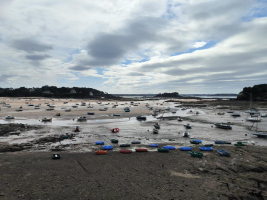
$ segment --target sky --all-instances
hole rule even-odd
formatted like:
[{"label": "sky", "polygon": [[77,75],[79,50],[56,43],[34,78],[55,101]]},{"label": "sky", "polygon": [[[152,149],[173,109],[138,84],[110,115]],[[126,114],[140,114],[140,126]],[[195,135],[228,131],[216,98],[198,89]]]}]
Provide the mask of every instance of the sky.
[{"label": "sky", "polygon": [[238,93],[245,87],[267,83],[267,0],[133,0],[103,0],[99,1],[91,0],[0,0],[0,87],[40,87],[45,85],[61,87],[89,87],[113,94],[123,94],[177,92],[181,94]]}]

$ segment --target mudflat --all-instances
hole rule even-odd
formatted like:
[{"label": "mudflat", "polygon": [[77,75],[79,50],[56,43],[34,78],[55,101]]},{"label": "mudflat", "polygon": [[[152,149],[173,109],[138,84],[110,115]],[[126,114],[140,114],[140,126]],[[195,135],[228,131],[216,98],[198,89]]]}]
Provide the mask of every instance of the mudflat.
[{"label": "mudflat", "polygon": [[[204,153],[204,158],[199,158],[191,157],[188,152],[176,150],[165,153],[154,152],[125,154],[110,151],[105,155],[96,155],[92,152],[88,153],[76,153],[60,152],[61,159],[56,160],[52,160],[52,153],[45,152],[43,153],[30,152],[4,153],[0,153],[0,169],[1,173],[0,178],[0,199],[6,200],[19,199],[267,199],[267,194],[266,190],[267,184],[267,162],[266,147],[249,146],[241,147],[234,147],[230,146],[223,148],[231,152],[231,157],[220,157],[215,150],[222,147],[217,145],[212,152]],[[199,146],[195,146],[192,150],[197,150]]]}]

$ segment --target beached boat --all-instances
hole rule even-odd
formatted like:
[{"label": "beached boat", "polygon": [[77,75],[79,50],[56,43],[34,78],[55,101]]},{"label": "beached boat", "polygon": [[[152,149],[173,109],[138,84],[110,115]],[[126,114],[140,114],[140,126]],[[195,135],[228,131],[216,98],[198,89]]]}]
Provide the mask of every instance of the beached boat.
[{"label": "beached boat", "polygon": [[71,112],[71,109],[66,109],[65,112]]},{"label": "beached boat", "polygon": [[248,144],[245,142],[241,142],[239,141],[235,144],[233,145],[238,146],[246,146]]},{"label": "beached boat", "polygon": [[111,139],[111,142],[114,143],[118,143],[118,140],[116,139]]},{"label": "beached boat", "polygon": [[78,106],[77,105],[73,105],[72,108],[78,108]]},{"label": "beached boat", "polygon": [[261,117],[267,117],[267,116],[266,112],[265,114],[261,114]]},{"label": "beached boat", "polygon": [[109,130],[114,133],[120,132],[118,131],[121,129],[118,128],[114,128]]},{"label": "beached boat", "polygon": [[121,148],[120,153],[129,154],[133,153],[132,152],[132,150],[122,149]]},{"label": "beached boat", "polygon": [[146,116],[137,116],[136,119],[139,120],[146,120]]},{"label": "beached boat", "polygon": [[60,113],[56,113],[56,116],[61,116],[61,114]]},{"label": "beached boat", "polygon": [[164,153],[168,153],[169,151],[169,149],[160,148],[156,149],[158,150],[158,152]]},{"label": "beached boat", "polygon": [[215,144],[224,144],[224,141],[214,141]]},{"label": "beached boat", "polygon": [[113,148],[113,146],[111,145],[105,145],[104,147],[103,145],[103,150],[112,150]]},{"label": "beached boat", "polygon": [[258,137],[263,138],[267,138],[267,133],[263,132],[253,132],[250,134],[255,135]]},{"label": "beached boat", "polygon": [[132,145],[130,144],[120,144],[120,147],[130,147]]},{"label": "beached boat", "polygon": [[96,113],[94,112],[89,112],[86,114],[90,115],[94,115]]},{"label": "beached boat", "polygon": [[86,108],[94,108],[94,107],[90,105]]},{"label": "beached boat", "polygon": [[234,117],[239,117],[242,116],[238,113],[232,113],[231,116]]},{"label": "beached boat", "polygon": [[159,147],[159,144],[150,144],[150,147]]},{"label": "beached boat", "polygon": [[230,156],[230,153],[227,151],[222,149],[218,149],[217,151],[220,156]]},{"label": "beached boat", "polygon": [[137,152],[148,152],[148,149],[144,148],[138,148],[134,150]]},{"label": "beached boat", "polygon": [[190,143],[193,144],[199,144],[203,142],[200,140],[190,140]]},{"label": "beached boat", "polygon": [[190,136],[189,132],[185,131],[183,134],[183,137],[189,137]]},{"label": "beached boat", "polygon": [[175,146],[163,146],[164,149],[175,150],[176,149]]},{"label": "beached boat", "polygon": [[228,129],[229,130],[233,128],[227,123],[214,123],[214,125],[218,128],[224,129]]},{"label": "beached boat", "polygon": [[15,117],[11,115],[9,115],[4,118],[6,119],[15,119]]},{"label": "beached boat", "polygon": [[107,109],[105,108],[101,109],[98,110],[100,111],[107,111]]},{"label": "beached boat", "polygon": [[126,112],[130,112],[130,109],[126,109],[128,110],[123,110]]},{"label": "beached boat", "polygon": [[74,130],[72,131],[76,132],[80,132],[79,126],[76,126]]},{"label": "beached boat", "polygon": [[178,121],[181,121],[179,122],[183,121],[181,117],[178,117]]},{"label": "beached boat", "polygon": [[257,122],[262,122],[260,121],[262,120],[257,117],[250,117],[246,118],[246,121]]},{"label": "beached boat", "polygon": [[42,118],[42,122],[51,122],[52,120],[52,118]]},{"label": "beached boat", "polygon": [[[19,112],[23,111],[23,109],[18,109],[15,111]],[[0,108],[0,110],[1,110],[1,109]]]},{"label": "beached boat", "polygon": [[184,127],[187,129],[191,129],[193,127],[189,124],[185,124]]},{"label": "beached boat", "polygon": [[50,111],[54,110],[54,108],[48,108],[45,110]]},{"label": "beached boat", "polygon": [[218,112],[217,115],[224,115],[226,113],[222,112]]},{"label": "beached boat", "polygon": [[118,114],[114,113],[113,116],[120,116],[120,114]]},{"label": "beached boat", "polygon": [[199,152],[189,151],[189,154],[193,157],[197,157],[202,158],[203,157],[203,153]]},{"label": "beached boat", "polygon": [[76,119],[79,121],[86,121],[87,119],[87,117],[85,116],[81,116]]},{"label": "beached boat", "polygon": [[213,151],[213,147],[208,147],[202,146],[204,147],[200,147],[198,148],[202,151]]},{"label": "beached boat", "polygon": [[104,145],[104,141],[96,141],[95,144],[98,145]]},{"label": "beached boat", "polygon": [[131,144],[141,144],[141,142],[139,141],[132,141]]},{"label": "beached boat", "polygon": [[96,153],[94,154],[101,155],[106,155],[107,154],[107,150],[98,150],[94,152]]},{"label": "beached boat", "polygon": [[154,134],[158,134],[159,131],[157,131],[159,130],[154,128],[152,133]]},{"label": "beached boat", "polygon": [[154,126],[156,129],[160,129],[160,125],[157,123],[155,123]]},{"label": "beached boat", "polygon": [[192,148],[190,147],[180,147],[180,150],[183,151],[191,151]]}]

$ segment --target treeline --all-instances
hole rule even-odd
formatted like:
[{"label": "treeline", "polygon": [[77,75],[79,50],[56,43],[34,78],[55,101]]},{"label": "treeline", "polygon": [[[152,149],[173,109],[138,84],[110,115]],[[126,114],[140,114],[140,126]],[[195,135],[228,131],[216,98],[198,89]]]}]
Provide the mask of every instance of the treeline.
[{"label": "treeline", "polygon": [[267,101],[267,84],[261,84],[259,85],[255,85],[252,87],[244,87],[242,91],[238,94],[237,99],[240,100],[249,100],[250,98],[250,94],[252,94],[252,99],[255,100],[262,100]]},{"label": "treeline", "polygon": [[71,87],[73,88],[65,87],[58,88],[55,86],[44,86],[40,88],[30,88],[22,87],[14,89],[12,88],[0,88],[0,97],[41,97],[62,98],[97,98],[101,97],[111,98],[115,97],[107,93],[92,88],[80,87]]},{"label": "treeline", "polygon": [[171,93],[160,93],[155,96],[156,97],[180,97],[178,92],[175,92]]}]

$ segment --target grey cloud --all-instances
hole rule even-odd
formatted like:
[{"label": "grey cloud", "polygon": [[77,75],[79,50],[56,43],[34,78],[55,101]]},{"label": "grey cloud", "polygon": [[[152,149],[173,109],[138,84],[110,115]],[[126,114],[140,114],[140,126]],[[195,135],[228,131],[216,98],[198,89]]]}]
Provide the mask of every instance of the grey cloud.
[{"label": "grey cloud", "polygon": [[133,76],[144,76],[146,74],[139,72],[131,72],[126,75]]},{"label": "grey cloud", "polygon": [[138,48],[142,45],[151,42],[165,42],[163,37],[156,34],[167,26],[169,22],[166,20],[161,18],[145,17],[131,20],[127,26],[119,30],[115,33],[105,33],[97,35],[87,46],[88,54],[92,59],[82,60],[78,61],[78,65],[87,66],[83,68],[95,66],[93,67],[102,66],[102,67],[109,66],[115,64],[119,64],[127,54],[139,49]]},{"label": "grey cloud", "polygon": [[30,60],[37,61],[43,60],[47,58],[48,58],[52,57],[46,54],[43,55],[26,55],[25,57]]},{"label": "grey cloud", "polygon": [[30,53],[35,52],[42,52],[46,51],[51,50],[53,49],[52,45],[42,43],[33,39],[28,38],[24,39],[15,40],[12,42],[12,46],[17,49],[20,50],[22,50]]},{"label": "grey cloud", "polygon": [[90,68],[84,66],[78,65],[74,66],[69,68],[72,70],[78,71],[82,71],[90,69]]}]

